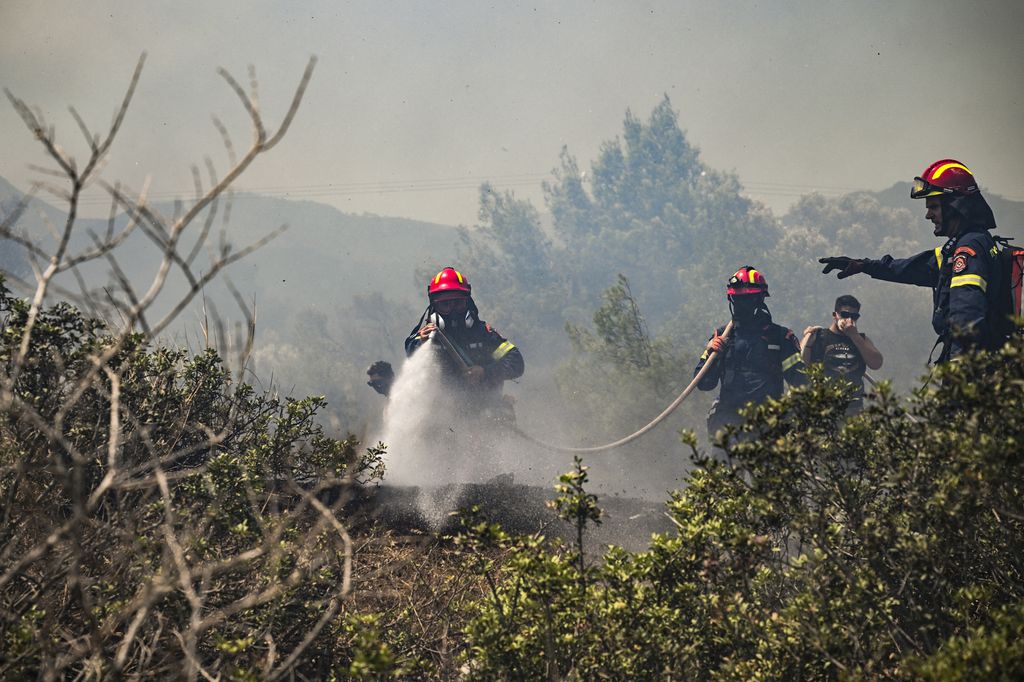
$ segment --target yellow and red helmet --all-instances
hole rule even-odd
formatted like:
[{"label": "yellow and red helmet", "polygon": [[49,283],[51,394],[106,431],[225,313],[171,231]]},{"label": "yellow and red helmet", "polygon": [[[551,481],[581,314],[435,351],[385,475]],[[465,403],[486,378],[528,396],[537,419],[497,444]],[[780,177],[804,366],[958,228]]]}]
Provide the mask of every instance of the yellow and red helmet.
[{"label": "yellow and red helmet", "polygon": [[768,286],[765,277],[756,269],[752,266],[742,266],[729,280],[727,287],[727,294],[731,296],[738,295],[746,295],[761,294],[768,296]]},{"label": "yellow and red helmet", "polygon": [[978,184],[970,170],[962,163],[953,159],[942,159],[928,166],[920,177],[915,177],[911,192],[911,198],[915,199],[941,195],[966,196],[979,192]]},{"label": "yellow and red helmet", "polygon": [[455,292],[460,292],[468,296],[471,294],[471,286],[467,279],[457,270],[450,266],[443,269],[428,283],[427,288],[428,296],[433,297],[442,293]]}]

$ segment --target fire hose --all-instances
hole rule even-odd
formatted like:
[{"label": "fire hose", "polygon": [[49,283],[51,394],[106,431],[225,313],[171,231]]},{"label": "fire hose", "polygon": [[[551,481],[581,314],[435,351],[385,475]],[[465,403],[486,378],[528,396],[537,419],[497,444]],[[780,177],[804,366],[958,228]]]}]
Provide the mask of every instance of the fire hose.
[{"label": "fire hose", "polygon": [[[641,437],[654,428],[675,411],[692,392],[707,372],[717,357],[719,351],[712,351],[700,370],[678,396],[654,419],[638,430],[616,441],[598,446],[580,447],[559,446],[542,441],[524,432],[516,426],[511,427],[516,434],[528,441],[551,451],[581,454],[601,452],[620,447]],[[465,357],[440,329],[436,329],[430,336],[438,340],[445,349],[464,370],[469,368],[469,362]],[[732,331],[733,324],[731,320],[721,335],[723,341],[727,339]],[[865,378],[875,387],[878,382],[865,371]],[[915,423],[921,423],[915,416],[907,413],[908,419]]]},{"label": "fire hose", "polygon": [[[651,430],[671,414],[690,394],[704,376],[717,356],[717,351],[710,354],[704,365],[678,397],[650,422],[635,432],[614,442],[598,446],[588,447],[570,447],[553,445],[540,440],[524,432],[517,427],[512,427],[516,434],[532,443],[552,451],[581,454],[601,452],[619,447],[639,438]],[[730,321],[723,333],[721,338],[726,339],[732,331],[732,322]],[[875,387],[878,382],[865,372],[865,378]],[[907,413],[908,419],[914,423],[921,423],[914,415]]]},{"label": "fire hose", "polygon": [[[666,418],[687,398],[707,372],[718,355],[718,351],[712,351],[708,357],[705,364],[673,402],[668,405],[660,414],[642,428],[627,436],[611,443],[590,447],[570,447],[553,445],[539,440],[523,432],[517,427],[512,427],[518,435],[531,442],[552,451],[570,453],[595,453],[617,448],[639,438],[651,430]],[[723,340],[727,339],[732,330],[733,323],[730,321],[721,336]]]}]

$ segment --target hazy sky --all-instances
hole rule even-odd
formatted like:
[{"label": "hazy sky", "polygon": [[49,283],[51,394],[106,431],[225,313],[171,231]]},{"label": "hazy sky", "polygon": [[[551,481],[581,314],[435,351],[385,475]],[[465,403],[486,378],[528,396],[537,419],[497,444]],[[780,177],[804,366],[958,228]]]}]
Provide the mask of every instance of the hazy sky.
[{"label": "hazy sky", "polygon": [[[149,52],[141,84],[105,175],[137,186],[150,174],[156,196],[191,193],[190,165],[209,153],[220,170],[228,165],[209,115],[222,117],[239,146],[249,140],[244,113],[215,70],[222,65],[244,82],[249,63],[256,67],[264,113],[276,125],[310,55],[320,58],[311,89],[289,136],[242,179],[239,187],[330,203],[342,209],[470,225],[477,217],[476,187],[486,179],[541,204],[539,187],[565,144],[586,169],[604,140],[618,136],[626,108],[644,119],[667,92],[689,136],[712,166],[737,172],[751,195],[782,211],[795,196],[811,190],[879,189],[910,178],[938,157],[953,156],[969,164],[985,187],[1011,198],[1024,199],[1024,75],[1024,2],[827,2],[682,2],[388,2],[196,2],[0,0],[0,84],[42,110],[68,148],[83,153],[83,144],[66,106],[74,105],[95,130],[108,123],[141,51]],[[0,102],[0,174],[24,188],[33,175],[26,165],[45,160],[7,101]]]}]

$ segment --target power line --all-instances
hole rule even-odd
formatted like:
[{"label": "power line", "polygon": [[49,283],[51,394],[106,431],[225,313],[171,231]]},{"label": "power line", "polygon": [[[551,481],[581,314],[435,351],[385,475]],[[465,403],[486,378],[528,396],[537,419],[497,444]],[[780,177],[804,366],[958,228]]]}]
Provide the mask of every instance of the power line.
[{"label": "power line", "polygon": [[[319,197],[373,194],[387,194],[401,192],[421,192],[475,189],[487,181],[498,187],[539,185],[542,181],[551,178],[549,173],[524,173],[495,176],[469,176],[418,180],[368,181],[306,185],[285,185],[233,188],[234,193],[245,193],[281,197]],[[156,201],[182,199],[194,196],[194,192],[158,191],[147,194],[147,199]],[[92,205],[110,203],[105,197],[84,197],[81,203]]]},{"label": "power line", "polygon": [[[377,180],[314,184],[274,185],[234,188],[234,192],[282,198],[319,198],[381,194],[437,192],[476,189],[484,183],[491,183],[498,189],[513,187],[538,186],[544,181],[553,179],[551,173],[520,173],[514,174],[486,176],[463,176],[401,180]],[[871,191],[856,187],[828,185],[813,185],[768,181],[750,181],[741,184],[741,193],[752,196],[781,197],[798,197],[813,193],[834,197],[850,193]],[[194,190],[186,192],[174,191],[149,192],[147,199],[155,201],[187,200],[195,195]],[[80,200],[83,205],[98,205],[109,204],[109,198],[98,196],[85,196]],[[1024,201],[1020,198],[1002,197],[1011,201]]]}]

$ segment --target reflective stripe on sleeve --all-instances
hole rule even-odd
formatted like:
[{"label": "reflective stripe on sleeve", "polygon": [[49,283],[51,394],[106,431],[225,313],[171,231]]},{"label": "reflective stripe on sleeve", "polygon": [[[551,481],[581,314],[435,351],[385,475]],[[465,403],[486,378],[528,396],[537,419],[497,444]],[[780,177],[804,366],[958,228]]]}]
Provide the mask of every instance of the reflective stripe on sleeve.
[{"label": "reflective stripe on sleeve", "polygon": [[987,288],[987,281],[979,275],[973,274],[966,274],[962,275],[958,275],[953,277],[951,281],[950,287],[969,286],[975,286],[981,289],[982,292],[985,292]]},{"label": "reflective stripe on sleeve", "polygon": [[516,347],[510,341],[504,341],[492,352],[492,359],[496,361],[501,359],[508,353]]},{"label": "reflective stripe on sleeve", "polygon": [[942,258],[941,247],[935,247],[934,251],[936,258],[937,266],[941,271],[942,265]]},{"label": "reflective stripe on sleeve", "polygon": [[798,353],[794,353],[794,354],[785,359],[782,363],[782,370],[783,372],[787,371],[797,364],[802,361],[801,355]]}]

